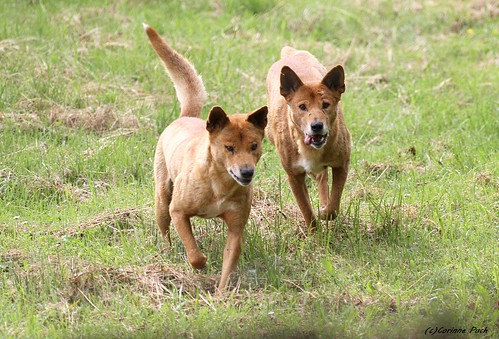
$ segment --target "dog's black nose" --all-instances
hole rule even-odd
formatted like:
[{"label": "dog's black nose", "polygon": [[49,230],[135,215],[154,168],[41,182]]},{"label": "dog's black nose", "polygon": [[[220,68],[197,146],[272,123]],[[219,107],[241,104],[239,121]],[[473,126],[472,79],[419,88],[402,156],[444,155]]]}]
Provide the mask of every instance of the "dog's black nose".
[{"label": "dog's black nose", "polygon": [[313,121],[310,126],[312,131],[315,132],[319,132],[323,130],[324,124],[322,122],[318,121]]},{"label": "dog's black nose", "polygon": [[245,179],[251,179],[253,177],[254,173],[254,169],[250,167],[243,167],[240,171],[241,177]]}]

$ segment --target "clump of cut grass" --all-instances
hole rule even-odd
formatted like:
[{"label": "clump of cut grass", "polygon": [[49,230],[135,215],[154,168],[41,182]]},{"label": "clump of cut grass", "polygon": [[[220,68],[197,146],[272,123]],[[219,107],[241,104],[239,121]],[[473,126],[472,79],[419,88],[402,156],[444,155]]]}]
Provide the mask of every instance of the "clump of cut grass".
[{"label": "clump of cut grass", "polygon": [[53,235],[56,237],[74,237],[84,233],[86,230],[98,228],[109,228],[116,232],[127,230],[133,230],[134,227],[142,221],[144,211],[148,209],[147,207],[136,207],[132,208],[128,208],[116,209],[110,212],[103,212],[93,217],[89,220],[79,223],[77,227],[69,227],[58,231]]},{"label": "clump of cut grass", "polygon": [[63,125],[72,128],[79,128],[90,131],[100,133],[107,131],[119,129],[136,130],[140,127],[139,122],[136,116],[128,114],[117,114],[111,106],[105,106],[94,109],[89,108],[74,112],[68,112],[62,109],[56,110],[51,110],[49,113],[49,120],[52,125]]},{"label": "clump of cut grass", "polygon": [[134,131],[138,130],[140,126],[138,118],[132,114],[117,114],[114,108],[110,106],[102,106],[95,109],[90,107],[83,109],[70,109],[55,105],[50,108],[47,115],[41,112],[28,114],[24,113],[1,113],[0,117],[0,121],[7,121],[11,122],[17,126],[23,126],[25,130],[33,128],[40,129],[45,125],[45,121],[50,125],[56,127],[61,127],[76,128],[101,134],[102,133],[119,129],[124,129]]},{"label": "clump of cut grass", "polygon": [[200,291],[204,291],[213,293],[216,285],[216,279],[205,275],[187,272],[172,265],[155,263],[142,267],[125,267],[121,268],[90,265],[72,268],[73,272],[69,280],[67,289],[64,293],[65,297],[70,303],[74,303],[78,300],[86,302],[91,302],[87,295],[92,295],[92,297],[101,296],[109,287],[125,285],[129,287],[132,292],[140,294],[143,298],[147,298],[149,304],[152,304],[159,308],[167,301],[178,297],[178,293],[183,293],[192,298],[196,296]]}]

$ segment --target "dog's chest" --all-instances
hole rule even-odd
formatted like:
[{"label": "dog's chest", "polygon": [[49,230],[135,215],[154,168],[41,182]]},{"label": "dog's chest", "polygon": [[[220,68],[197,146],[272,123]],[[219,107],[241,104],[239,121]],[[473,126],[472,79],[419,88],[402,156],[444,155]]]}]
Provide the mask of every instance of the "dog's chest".
[{"label": "dog's chest", "polygon": [[308,174],[317,174],[323,171],[327,165],[323,160],[322,150],[311,150],[309,146],[302,145],[304,144],[299,141],[298,145],[298,151],[299,157],[295,161],[293,165],[297,170],[306,172]]},{"label": "dog's chest", "polygon": [[216,217],[222,214],[224,211],[237,208],[237,204],[232,201],[229,200],[225,197],[213,203],[206,206],[201,207],[198,211],[198,216],[204,218],[211,218]]},{"label": "dog's chest", "polygon": [[302,158],[294,162],[294,167],[299,170],[302,170],[308,174],[317,174],[321,172],[325,169],[327,165],[324,163],[320,161],[303,158]]}]

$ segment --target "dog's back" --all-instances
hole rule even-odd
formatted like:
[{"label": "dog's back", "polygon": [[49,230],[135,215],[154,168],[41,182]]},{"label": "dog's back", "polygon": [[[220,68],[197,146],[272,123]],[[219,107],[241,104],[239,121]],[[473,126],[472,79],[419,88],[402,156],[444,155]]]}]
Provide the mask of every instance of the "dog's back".
[{"label": "dog's back", "polygon": [[143,24],[146,32],[155,51],[162,61],[166,70],[174,84],[181,108],[181,117],[199,117],[200,115],[203,103],[207,96],[205,88],[201,78],[197,73],[194,67],[190,62],[164,42],[164,41],[154,29],[147,25]]}]

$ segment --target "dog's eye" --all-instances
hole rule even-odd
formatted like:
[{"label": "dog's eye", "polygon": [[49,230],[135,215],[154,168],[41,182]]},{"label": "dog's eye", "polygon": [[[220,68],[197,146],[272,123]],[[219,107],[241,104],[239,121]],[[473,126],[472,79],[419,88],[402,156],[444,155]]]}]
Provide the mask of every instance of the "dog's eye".
[{"label": "dog's eye", "polygon": [[300,110],[305,111],[307,111],[307,108],[305,104],[301,104],[298,106]]},{"label": "dog's eye", "polygon": [[251,150],[253,151],[257,150],[258,146],[258,145],[259,144],[255,143],[251,145]]},{"label": "dog's eye", "polygon": [[231,153],[234,153],[235,150],[233,146],[225,146],[226,150]]},{"label": "dog's eye", "polygon": [[327,109],[330,105],[331,104],[327,102],[323,102],[322,107],[322,109]]}]

